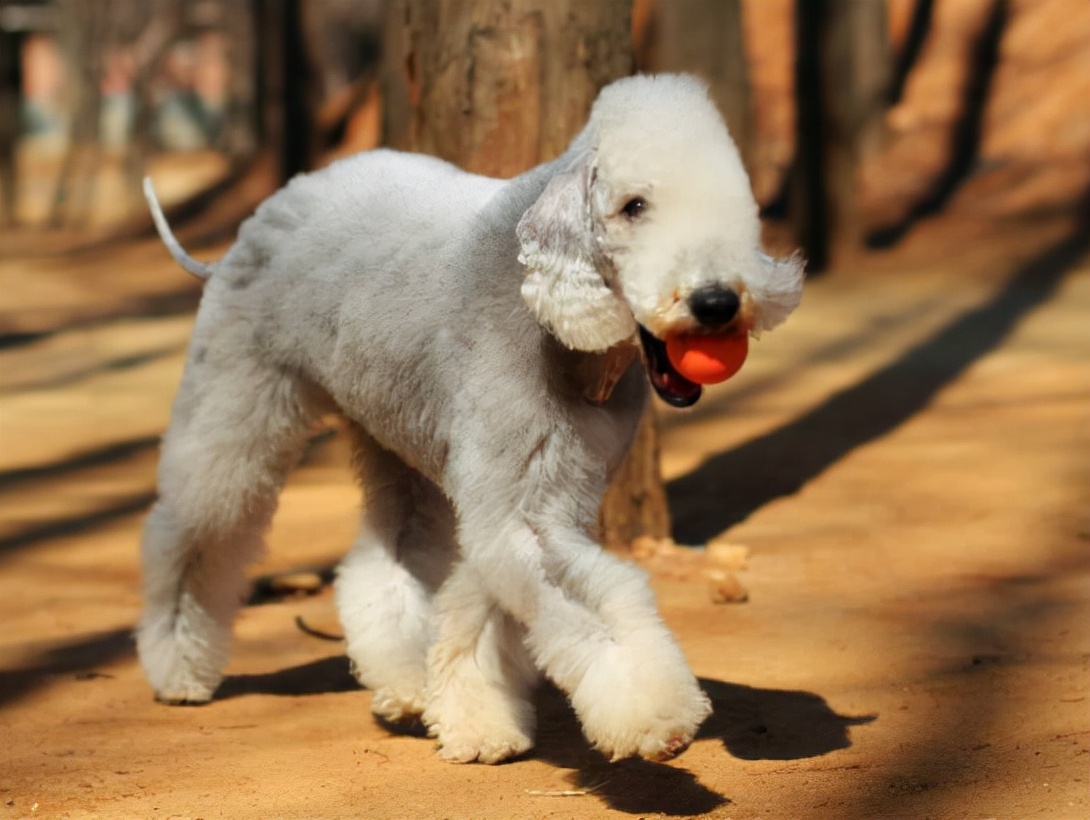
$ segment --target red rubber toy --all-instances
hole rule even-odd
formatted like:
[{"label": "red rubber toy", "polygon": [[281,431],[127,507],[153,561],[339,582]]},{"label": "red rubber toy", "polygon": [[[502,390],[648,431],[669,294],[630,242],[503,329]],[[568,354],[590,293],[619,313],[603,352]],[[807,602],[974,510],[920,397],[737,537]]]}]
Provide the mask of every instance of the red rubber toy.
[{"label": "red rubber toy", "polygon": [[699,384],[712,384],[725,381],[737,373],[744,363],[748,353],[748,337],[744,332],[724,335],[683,334],[667,338],[665,344],[668,359],[679,374],[690,381]]}]

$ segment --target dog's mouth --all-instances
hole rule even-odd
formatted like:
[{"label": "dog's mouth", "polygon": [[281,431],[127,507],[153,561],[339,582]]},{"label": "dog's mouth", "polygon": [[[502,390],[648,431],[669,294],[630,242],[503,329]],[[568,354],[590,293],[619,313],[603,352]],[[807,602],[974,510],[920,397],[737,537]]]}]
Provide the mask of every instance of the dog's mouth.
[{"label": "dog's mouth", "polygon": [[682,408],[689,407],[696,403],[702,395],[702,387],[679,374],[669,360],[665,344],[639,324],[639,334],[644,355],[644,363],[651,385],[662,400],[674,407]]}]

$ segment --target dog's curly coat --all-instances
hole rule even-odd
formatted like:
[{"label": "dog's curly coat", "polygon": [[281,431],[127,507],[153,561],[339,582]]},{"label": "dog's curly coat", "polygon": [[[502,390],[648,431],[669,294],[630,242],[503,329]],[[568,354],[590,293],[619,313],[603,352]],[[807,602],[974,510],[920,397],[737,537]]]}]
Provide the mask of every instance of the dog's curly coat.
[{"label": "dog's curly coat", "polygon": [[[760,252],[757,211],[739,156],[703,85],[689,77],[667,75],[624,79],[602,90],[584,130],[561,157],[508,181],[473,176],[439,160],[380,149],[296,179],[261,205],[224,258],[206,267],[184,255],[151,201],[167,246],[184,266],[208,279],[161,458],[158,493],[142,542],[146,607],[137,634],[140,659],[158,699],[178,704],[210,700],[229,658],[231,625],[246,586],[243,568],[256,557],[283,481],[317,416],[336,407],[353,423],[366,502],[361,533],[338,571],[336,597],[355,674],[373,693],[373,712],[389,722],[423,718],[446,760],[498,762],[531,748],[534,720],[528,694],[540,670],[567,693],[590,741],[608,756],[662,759],[684,750],[711,707],[658,614],[643,572],[602,552],[592,536],[606,479],[625,453],[646,400],[648,379],[633,359],[641,338],[646,375],[664,400],[691,405],[701,391],[669,366],[660,340],[677,331],[769,330],[799,303],[802,275],[799,259],[774,260]],[[608,368],[619,359],[630,364],[613,384]]]}]

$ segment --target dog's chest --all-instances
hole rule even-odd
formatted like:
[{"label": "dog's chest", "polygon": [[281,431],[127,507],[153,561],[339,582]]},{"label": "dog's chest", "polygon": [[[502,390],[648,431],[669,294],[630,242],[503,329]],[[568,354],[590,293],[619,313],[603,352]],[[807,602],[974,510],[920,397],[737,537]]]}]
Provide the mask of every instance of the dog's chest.
[{"label": "dog's chest", "polygon": [[641,368],[636,362],[625,371],[608,400],[600,404],[584,400],[574,414],[575,424],[579,436],[586,444],[588,450],[605,465],[607,475],[611,477],[618,468],[632,445],[642,413],[647,404],[648,392]]}]

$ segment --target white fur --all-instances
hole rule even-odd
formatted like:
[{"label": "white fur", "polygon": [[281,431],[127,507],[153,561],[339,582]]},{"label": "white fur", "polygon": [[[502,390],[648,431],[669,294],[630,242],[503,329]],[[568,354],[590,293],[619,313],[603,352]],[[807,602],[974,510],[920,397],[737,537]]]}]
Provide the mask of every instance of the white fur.
[{"label": "white fur", "polygon": [[[736,151],[703,86],[689,77],[665,76],[623,80],[604,89],[585,128],[565,155],[508,182],[474,176],[434,159],[379,149],[296,179],[260,206],[225,257],[212,265],[160,464],[160,495],[143,538],[145,610],[137,635],[140,658],[158,698],[172,703],[211,699],[228,658],[231,622],[281,485],[318,414],[337,407],[356,426],[361,479],[368,493],[361,534],[338,574],[336,597],[355,674],[374,691],[373,711],[391,722],[422,716],[447,760],[497,762],[532,746],[531,689],[539,669],[569,694],[589,740],[610,757],[666,758],[684,749],[711,707],[661,620],[642,572],[602,552],[592,537],[603,487],[629,445],[647,397],[646,377],[634,363],[604,403],[585,399],[603,350],[633,344],[637,321],[658,336],[693,326],[684,298],[696,288],[722,284],[739,290],[745,326],[755,332],[777,325],[799,301],[800,264],[767,258],[758,247],[757,212]],[[646,219],[628,220],[618,210],[635,194],[648,199]]]}]

